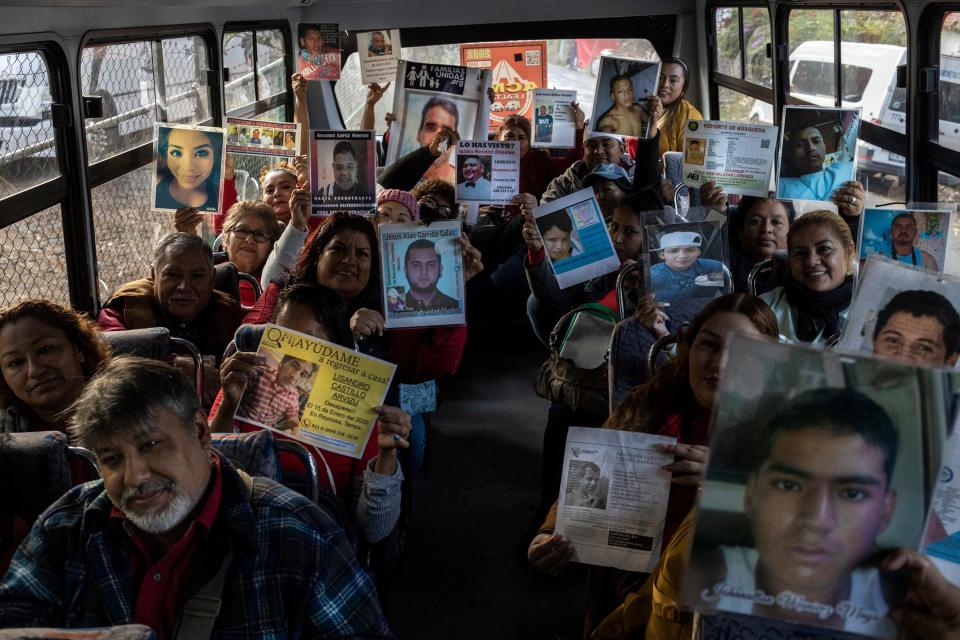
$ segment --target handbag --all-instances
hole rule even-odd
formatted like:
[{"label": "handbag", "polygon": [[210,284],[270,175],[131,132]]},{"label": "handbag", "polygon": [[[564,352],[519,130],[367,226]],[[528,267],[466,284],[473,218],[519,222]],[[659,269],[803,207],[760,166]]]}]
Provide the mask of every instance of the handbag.
[{"label": "handbag", "polygon": [[578,307],[565,314],[557,323],[551,333],[549,342],[550,358],[540,366],[534,386],[539,396],[560,404],[571,411],[595,416],[602,420],[608,413],[608,369],[609,347],[613,329],[618,319],[615,313],[605,306],[595,303],[590,303]]}]

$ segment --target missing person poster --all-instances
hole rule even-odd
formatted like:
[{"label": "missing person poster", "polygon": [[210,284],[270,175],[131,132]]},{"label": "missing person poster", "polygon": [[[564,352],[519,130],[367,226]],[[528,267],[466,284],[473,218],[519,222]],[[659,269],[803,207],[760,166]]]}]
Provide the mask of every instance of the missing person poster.
[{"label": "missing person poster", "polygon": [[[430,145],[439,131],[445,127],[458,131],[461,140],[483,140],[487,138],[489,101],[487,90],[490,84],[490,71],[459,66],[401,61],[396,72],[393,112],[396,118],[391,128],[386,164],[390,165],[398,159],[415,150]],[[453,160],[454,147],[444,149],[422,178],[437,177],[453,184],[457,182]]]},{"label": "missing person poster", "polygon": [[951,388],[943,373],[876,359],[733,335],[729,336],[715,396],[709,461],[699,505],[688,572],[684,575],[682,603],[706,615],[723,612],[766,617],[878,638],[894,638],[897,630],[888,612],[902,602],[904,592],[897,576],[878,570],[877,559],[898,546],[917,550],[949,421],[952,404],[941,395]]},{"label": "missing person poster", "polygon": [[659,81],[660,65],[659,61],[645,61],[625,58],[602,56],[595,91],[592,130],[640,138],[649,138],[649,98],[656,95]]},{"label": "missing person poster", "polygon": [[861,263],[870,255],[877,254],[896,261],[934,271],[945,271],[947,263],[947,248],[951,217],[951,212],[947,210],[933,210],[873,209],[867,208],[860,217],[859,252]]},{"label": "missing person poster", "polygon": [[698,188],[705,183],[713,181],[728,194],[739,194],[767,198],[775,154],[778,127],[731,122],[687,120],[684,129],[684,157],[683,168],[684,184],[690,187]]},{"label": "missing person poster", "polygon": [[549,263],[561,289],[619,270],[620,263],[612,243],[599,206],[592,188],[587,188],[542,205],[533,211],[539,236]]},{"label": "missing person poster", "polygon": [[235,418],[261,427],[280,430],[303,442],[357,459],[361,457],[378,417],[373,408],[382,405],[397,366],[347,348],[269,323],[265,328],[257,354],[266,361],[267,370],[246,385]]},{"label": "missing person poster", "polygon": [[887,259],[874,255],[868,258],[861,272],[857,291],[849,308],[846,322],[837,348],[874,354],[884,358],[913,362],[924,366],[949,367],[957,363],[960,350],[960,279]]},{"label": "missing person poster", "polygon": [[361,83],[365,85],[373,83],[382,84],[391,82],[396,78],[397,68],[401,54],[400,29],[383,29],[374,31],[357,33],[357,49],[360,60]]},{"label": "missing person poster", "polygon": [[496,133],[506,118],[512,115],[521,115],[533,122],[533,90],[547,86],[547,41],[539,41],[460,44],[460,63],[466,67],[491,70],[491,87],[495,98],[490,106],[489,121],[489,133]]},{"label": "missing person poster", "polygon": [[649,225],[645,227],[647,252],[644,256],[646,291],[653,293],[657,302],[661,304],[673,327],[692,320],[700,310],[716,297],[732,292],[733,283],[726,265],[728,258],[726,250],[725,225],[724,220],[702,220],[704,221],[661,225]]},{"label": "missing person poster", "polygon": [[219,212],[222,199],[222,180],[225,158],[225,140],[224,129],[218,128],[157,123],[156,128],[154,155],[156,161],[153,187],[151,191],[151,206],[152,210],[173,211],[186,207],[196,208],[202,213]]},{"label": "missing person poster", "polygon": [[532,127],[532,146],[546,148],[575,148],[576,122],[572,105],[577,99],[577,92],[569,90],[541,89],[536,89],[533,93],[534,98],[533,107],[534,114],[530,119]]},{"label": "missing person poster", "polygon": [[951,433],[945,445],[930,510],[924,530],[922,550],[941,571],[946,578],[956,585],[960,583],[960,414],[958,414]]},{"label": "missing person poster", "polygon": [[348,211],[365,215],[375,208],[376,196],[376,157],[374,147],[375,141],[373,131],[354,131],[334,130],[328,131],[310,130],[310,161],[312,200],[311,215],[327,215],[337,211]]},{"label": "missing person poster", "polygon": [[428,226],[416,224],[386,224],[379,227],[385,326],[391,328],[461,325],[465,323],[465,286],[460,246],[461,224],[459,220],[434,221]]},{"label": "missing person poster", "polygon": [[297,123],[285,123],[235,118],[227,118],[227,125],[226,152],[237,155],[262,156],[281,158],[294,158],[297,153],[297,145],[302,129],[301,125]]},{"label": "missing person poster", "polygon": [[651,572],[659,559],[672,475],[661,468],[675,461],[673,454],[659,451],[657,445],[676,444],[676,438],[610,429],[572,427],[568,430],[555,531],[574,544],[573,562],[612,567],[633,572]]},{"label": "missing person poster", "polygon": [[336,80],[340,78],[341,60],[340,47],[341,49],[339,24],[311,24],[298,25],[298,44],[297,71],[307,80]]},{"label": "missing person poster", "polygon": [[519,143],[515,141],[461,141],[457,143],[455,160],[457,169],[456,200],[460,203],[475,202],[483,204],[509,204],[514,196],[519,192],[519,172],[520,160]]},{"label": "missing person poster", "polygon": [[784,106],[780,132],[780,153],[776,197],[782,199],[828,203],[835,212],[836,208],[830,201],[832,194],[846,182],[856,180],[856,148],[860,122],[860,108],[836,108],[805,106]]}]

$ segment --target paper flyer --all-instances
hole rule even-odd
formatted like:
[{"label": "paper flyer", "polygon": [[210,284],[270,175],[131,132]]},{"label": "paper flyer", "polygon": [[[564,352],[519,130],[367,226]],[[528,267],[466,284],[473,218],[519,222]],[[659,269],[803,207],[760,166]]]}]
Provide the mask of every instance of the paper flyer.
[{"label": "paper flyer", "polygon": [[298,44],[297,71],[307,80],[336,80],[340,78],[341,62],[340,50],[341,46],[339,25],[327,23],[322,24],[310,23],[303,23],[298,26]]},{"label": "paper flyer", "polygon": [[257,379],[246,384],[235,418],[262,427],[279,430],[303,442],[357,459],[361,457],[377,420],[374,408],[382,405],[396,369],[395,365],[319,339],[272,324],[267,324],[257,354],[266,360],[268,369]]},{"label": "paper flyer", "polygon": [[376,168],[375,139],[372,131],[310,130],[310,161],[312,201],[311,216],[327,215],[337,211],[349,211],[365,215],[375,208],[376,196]]},{"label": "paper flyer", "polygon": [[951,366],[957,362],[960,345],[954,335],[960,325],[960,315],[957,307],[960,302],[960,279],[899,262],[894,262],[876,255],[870,255],[861,271],[856,293],[849,307],[846,322],[837,349],[875,354],[881,357],[908,360],[935,367]]},{"label": "paper flyer", "polygon": [[619,270],[620,262],[612,243],[599,206],[592,188],[587,188],[542,205],[533,211],[539,236],[552,269],[562,289]]},{"label": "paper flyer", "polygon": [[684,161],[683,168],[684,184],[696,188],[707,182],[713,181],[728,194],[740,194],[766,198],[775,157],[778,127],[731,122],[687,120],[684,130]]},{"label": "paper flyer", "polygon": [[373,31],[357,33],[357,49],[360,59],[361,82],[366,86],[372,83],[383,84],[393,81],[396,77],[398,64],[401,57],[400,29],[382,29]]},{"label": "paper flyer", "polygon": [[651,572],[659,559],[670,486],[671,473],[660,468],[674,461],[673,455],[660,452],[655,448],[655,444],[675,444],[676,438],[610,429],[570,427],[567,438],[555,532],[575,544],[573,561],[637,572]]},{"label": "paper flyer", "polygon": [[186,207],[196,208],[202,213],[219,212],[222,200],[222,180],[225,158],[225,129],[219,128],[157,123],[155,129],[154,156],[156,160],[153,187],[151,191],[151,210],[174,211]]},{"label": "paper flyer", "polygon": [[519,192],[519,170],[520,160],[519,143],[515,141],[506,142],[490,141],[461,141],[456,146],[455,159],[457,174],[456,196],[459,203],[474,202],[485,204],[509,204],[514,196]]},{"label": "paper flyer", "polygon": [[434,221],[431,225],[407,224],[383,224],[379,228],[382,273],[385,326],[391,328],[460,325],[465,324],[465,286],[459,240],[461,233],[460,220]]},{"label": "paper flyer", "polygon": [[491,70],[491,87],[494,93],[494,100],[490,106],[489,133],[496,133],[507,117],[518,113],[533,121],[533,90],[547,86],[547,41],[539,41],[460,44],[460,63],[466,67]]},{"label": "paper flyer", "polygon": [[550,148],[575,148],[576,123],[571,104],[577,101],[577,91],[546,89],[537,89],[533,91],[534,101],[534,114],[531,120],[533,138],[530,144],[535,147]]},{"label": "paper flyer", "polygon": [[[393,112],[397,119],[391,129],[386,164],[390,165],[398,159],[419,148],[430,145],[437,133],[444,127],[456,130],[462,140],[486,140],[490,102],[486,91],[490,84],[490,71],[459,66],[401,61],[396,70]],[[444,150],[423,175],[422,179],[434,177],[453,183],[457,182],[453,160],[454,147]]]},{"label": "paper flyer", "polygon": [[292,158],[296,156],[299,137],[302,133],[301,125],[297,123],[284,123],[237,118],[227,118],[226,125],[227,134],[226,143],[226,152],[232,154],[258,156],[267,156],[281,158]]}]

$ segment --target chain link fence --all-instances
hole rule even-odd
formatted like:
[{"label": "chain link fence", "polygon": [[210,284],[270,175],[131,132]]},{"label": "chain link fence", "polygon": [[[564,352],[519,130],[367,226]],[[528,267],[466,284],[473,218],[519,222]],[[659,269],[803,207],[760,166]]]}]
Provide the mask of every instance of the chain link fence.
[{"label": "chain link fence", "polygon": [[41,298],[68,305],[69,297],[61,209],[58,205],[39,212],[14,224],[0,229],[0,302],[0,309],[29,298]]}]

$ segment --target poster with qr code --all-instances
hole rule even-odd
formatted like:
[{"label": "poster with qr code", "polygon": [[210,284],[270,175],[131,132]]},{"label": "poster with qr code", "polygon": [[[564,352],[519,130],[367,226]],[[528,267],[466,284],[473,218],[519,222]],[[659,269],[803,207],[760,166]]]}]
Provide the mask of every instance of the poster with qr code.
[{"label": "poster with qr code", "polygon": [[689,187],[698,188],[706,182],[713,181],[727,193],[764,197],[768,195],[776,147],[778,128],[773,126],[717,121],[688,120],[684,128],[683,163],[683,183]]}]

